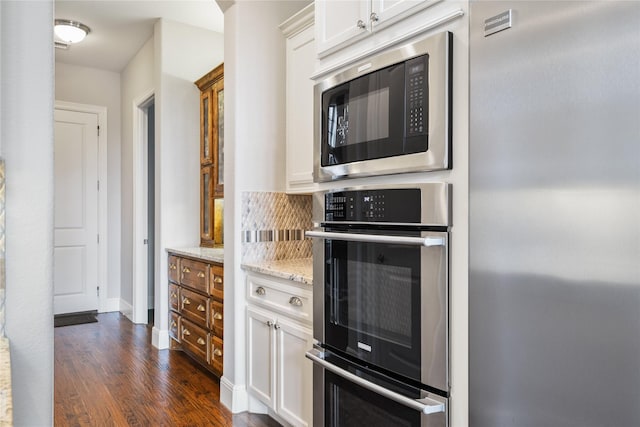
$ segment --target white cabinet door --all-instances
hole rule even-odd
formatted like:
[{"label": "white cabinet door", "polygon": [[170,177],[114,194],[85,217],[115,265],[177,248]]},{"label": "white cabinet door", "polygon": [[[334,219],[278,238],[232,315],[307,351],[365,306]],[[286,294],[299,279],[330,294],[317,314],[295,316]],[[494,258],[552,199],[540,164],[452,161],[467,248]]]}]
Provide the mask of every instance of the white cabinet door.
[{"label": "white cabinet door", "polygon": [[[315,0],[316,16],[316,31],[315,29],[318,56],[323,57],[340,47],[354,42],[369,34],[371,27],[369,18],[371,13],[371,0]],[[361,20],[361,26],[357,25]]]},{"label": "white cabinet door", "polygon": [[247,309],[247,353],[248,361],[247,384],[248,390],[257,398],[270,407],[274,408],[275,388],[275,371],[276,367],[275,356],[275,334],[272,333],[275,322],[273,317],[266,312],[249,307]]},{"label": "white cabinet door", "polygon": [[278,375],[277,382],[277,413],[295,427],[305,427],[311,425],[312,413],[312,362],[305,357],[305,352],[312,348],[312,330],[301,325],[279,318],[276,325],[277,343],[277,371]]},{"label": "white cabinet door", "polygon": [[411,14],[428,7],[442,0],[372,0],[372,11],[375,15],[375,19],[372,20],[372,30],[375,31],[377,29],[393,23]]},{"label": "white cabinet door", "polygon": [[313,173],[313,82],[310,77],[314,72],[316,48],[314,42],[314,28],[311,26],[287,39],[286,70],[287,77],[286,82],[286,152],[287,192],[314,192]]}]

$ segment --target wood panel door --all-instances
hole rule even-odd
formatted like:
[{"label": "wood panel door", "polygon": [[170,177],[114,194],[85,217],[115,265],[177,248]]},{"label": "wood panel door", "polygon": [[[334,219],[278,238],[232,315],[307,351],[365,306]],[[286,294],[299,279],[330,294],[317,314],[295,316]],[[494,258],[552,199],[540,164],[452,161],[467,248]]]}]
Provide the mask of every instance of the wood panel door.
[{"label": "wood panel door", "polygon": [[54,147],[55,169],[54,236],[54,314],[98,310],[98,114],[55,109],[55,138]]}]

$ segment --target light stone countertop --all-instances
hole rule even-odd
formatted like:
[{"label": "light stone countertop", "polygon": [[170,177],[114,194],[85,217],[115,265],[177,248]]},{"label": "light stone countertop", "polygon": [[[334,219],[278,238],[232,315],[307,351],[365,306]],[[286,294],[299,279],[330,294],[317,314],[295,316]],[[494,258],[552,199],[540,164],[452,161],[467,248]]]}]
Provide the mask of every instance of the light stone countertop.
[{"label": "light stone countertop", "polygon": [[313,277],[312,258],[303,258],[299,259],[276,260],[268,261],[261,261],[242,263],[241,266],[243,269],[252,271],[309,285],[313,285]]},{"label": "light stone countertop", "polygon": [[12,397],[11,380],[10,353],[9,343],[8,338],[0,337],[0,426],[9,426],[13,425]]},{"label": "light stone countertop", "polygon": [[172,254],[192,257],[207,261],[224,264],[224,248],[213,248],[195,247],[193,248],[182,248],[178,249],[174,248],[167,248],[166,251]]}]

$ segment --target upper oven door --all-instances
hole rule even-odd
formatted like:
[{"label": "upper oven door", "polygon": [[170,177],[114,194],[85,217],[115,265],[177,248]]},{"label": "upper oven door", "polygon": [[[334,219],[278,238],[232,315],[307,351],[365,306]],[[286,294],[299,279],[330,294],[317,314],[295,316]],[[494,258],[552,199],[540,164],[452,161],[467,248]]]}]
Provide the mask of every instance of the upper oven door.
[{"label": "upper oven door", "polygon": [[324,341],[328,347],[390,371],[444,391],[448,390],[448,237],[446,232],[412,230],[374,229],[345,231],[338,228],[326,228],[324,235],[325,284],[324,319]]}]

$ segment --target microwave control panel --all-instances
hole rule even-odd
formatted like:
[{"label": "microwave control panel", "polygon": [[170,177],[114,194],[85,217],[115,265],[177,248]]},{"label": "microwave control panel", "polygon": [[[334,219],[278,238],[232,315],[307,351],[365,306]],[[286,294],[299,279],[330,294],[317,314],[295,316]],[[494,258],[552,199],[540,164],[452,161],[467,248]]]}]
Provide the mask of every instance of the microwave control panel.
[{"label": "microwave control panel", "polygon": [[420,189],[387,189],[383,190],[365,190],[343,191],[325,194],[325,220],[335,222],[383,222],[406,223],[416,223],[420,221],[421,193]]},{"label": "microwave control panel", "polygon": [[421,56],[407,61],[405,65],[406,115],[406,137],[425,135],[427,133],[428,99],[428,55]]}]

